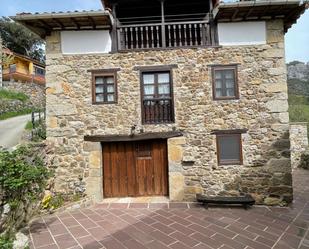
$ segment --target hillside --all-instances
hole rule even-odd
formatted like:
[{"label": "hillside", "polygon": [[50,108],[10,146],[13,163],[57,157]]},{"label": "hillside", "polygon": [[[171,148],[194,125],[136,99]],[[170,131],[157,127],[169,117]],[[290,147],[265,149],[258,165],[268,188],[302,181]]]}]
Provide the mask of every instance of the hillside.
[{"label": "hillside", "polygon": [[295,61],[287,64],[288,76],[288,86],[289,100],[289,104],[290,122],[309,122],[309,61],[307,64],[300,62]]}]

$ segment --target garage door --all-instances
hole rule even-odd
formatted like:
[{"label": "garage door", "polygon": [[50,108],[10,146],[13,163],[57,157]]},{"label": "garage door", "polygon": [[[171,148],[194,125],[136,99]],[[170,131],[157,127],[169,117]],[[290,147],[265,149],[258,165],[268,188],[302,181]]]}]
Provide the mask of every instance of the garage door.
[{"label": "garage door", "polygon": [[150,196],[168,196],[168,187],[167,148],[166,140],[151,140],[149,141],[121,142],[113,143],[103,143],[103,177],[104,197],[127,197]]}]

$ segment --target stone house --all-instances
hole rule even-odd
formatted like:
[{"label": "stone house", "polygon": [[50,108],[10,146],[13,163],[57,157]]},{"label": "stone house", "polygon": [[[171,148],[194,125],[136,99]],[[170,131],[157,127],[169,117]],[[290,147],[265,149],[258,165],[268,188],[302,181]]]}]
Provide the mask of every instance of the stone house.
[{"label": "stone house", "polygon": [[75,12],[44,14],[21,14],[12,18],[46,39],[47,119],[47,140],[55,149],[52,166],[55,170],[54,190],[69,193],[83,192],[99,201],[107,197],[146,196],[168,196],[171,201],[194,200],[197,192],[212,195],[238,195],[242,193],[251,193],[259,203],[290,203],[293,197],[290,156],[288,103],[284,46],[284,35],[306,8],[300,1],[244,1],[233,3],[197,0],[188,1],[180,0],[103,0],[104,11]]}]

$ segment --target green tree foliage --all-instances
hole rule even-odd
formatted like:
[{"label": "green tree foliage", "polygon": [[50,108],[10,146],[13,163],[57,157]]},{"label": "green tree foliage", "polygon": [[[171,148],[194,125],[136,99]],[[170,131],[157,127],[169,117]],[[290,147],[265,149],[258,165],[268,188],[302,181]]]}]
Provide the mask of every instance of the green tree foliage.
[{"label": "green tree foliage", "polygon": [[27,56],[44,63],[45,60],[44,41],[39,37],[20,24],[14,22],[10,19],[3,16],[0,20],[0,33],[2,40],[4,46],[5,46],[14,52]]}]

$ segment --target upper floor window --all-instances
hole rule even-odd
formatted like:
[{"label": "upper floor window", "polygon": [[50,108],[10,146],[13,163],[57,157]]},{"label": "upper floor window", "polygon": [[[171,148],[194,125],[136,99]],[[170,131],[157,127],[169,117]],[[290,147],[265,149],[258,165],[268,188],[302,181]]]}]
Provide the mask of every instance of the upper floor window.
[{"label": "upper floor window", "polygon": [[9,72],[11,73],[15,73],[17,68],[16,65],[17,64],[11,64],[9,67]]},{"label": "upper floor window", "polygon": [[174,113],[172,89],[172,79],[170,71],[162,71],[158,72],[142,72],[142,87],[141,91],[142,95],[142,119],[143,123],[147,124],[168,123],[174,122]]},{"label": "upper floor window", "polygon": [[242,158],[242,147],[241,134],[217,134],[216,138],[217,142],[217,152],[218,164],[221,165],[229,165],[242,164],[243,159]]},{"label": "upper floor window", "polygon": [[216,66],[212,68],[213,90],[213,96],[214,100],[233,99],[238,99],[239,97],[238,87],[237,76],[237,66]]},{"label": "upper floor window", "polygon": [[44,76],[45,74],[45,69],[40,67],[34,66],[34,74],[38,76]]},{"label": "upper floor window", "polygon": [[114,72],[109,73],[107,72],[97,72],[92,74],[92,100],[93,104],[107,104],[116,103],[117,101],[117,86],[116,73]]}]

